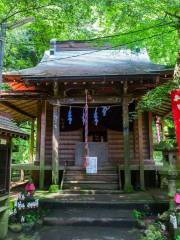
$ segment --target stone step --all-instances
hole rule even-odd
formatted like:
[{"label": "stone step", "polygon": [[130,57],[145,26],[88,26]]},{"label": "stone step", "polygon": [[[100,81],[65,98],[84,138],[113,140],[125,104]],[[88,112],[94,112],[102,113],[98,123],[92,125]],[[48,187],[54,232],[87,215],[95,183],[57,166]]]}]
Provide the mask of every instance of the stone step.
[{"label": "stone step", "polygon": [[86,174],[86,170],[81,167],[76,166],[67,167],[67,168],[65,172],[63,185],[62,189],[79,190],[118,190],[119,186],[118,183],[118,179],[117,168],[108,166],[99,168],[97,174]]},{"label": "stone step", "polygon": [[[84,168],[80,166],[68,166],[67,165],[66,170],[71,170],[71,171],[75,170],[80,171],[85,171],[85,168]],[[104,170],[109,171],[113,170],[116,171],[117,169],[117,167],[109,166],[101,166],[103,167],[98,167],[98,171]]]},{"label": "stone step", "polygon": [[117,170],[99,170],[98,169],[97,174],[86,174],[86,171],[84,170],[66,170],[66,174],[71,175],[94,175],[105,174],[103,175],[108,174],[106,175],[111,174],[117,174]]},{"label": "stone step", "polygon": [[116,181],[116,182],[118,181],[118,177],[117,174],[106,175],[102,174],[104,175],[72,175],[66,174],[64,180],[65,181],[100,181],[111,182]]},{"label": "stone step", "polygon": [[140,235],[142,234],[140,230],[135,228],[128,228],[110,227],[104,226],[106,227],[98,226],[72,226],[57,225],[53,226],[45,226],[40,232],[41,239],[46,240],[52,239],[65,240],[126,240],[133,240],[140,239]]},{"label": "stone step", "polygon": [[85,176],[81,175],[65,175],[64,177],[64,181],[84,181],[89,182],[93,181],[91,182],[97,181],[97,182],[101,181],[108,182],[118,182],[118,176],[114,174],[112,175],[89,175]]},{"label": "stone step", "polygon": [[[127,198],[126,194],[96,194],[92,195],[86,194],[88,195],[80,194],[72,194],[70,193],[66,195],[61,193],[57,195],[52,198],[45,198],[39,200],[40,208],[44,209],[46,208],[52,210],[48,213],[48,217],[50,213],[53,217],[58,215],[53,215],[53,210],[55,210],[55,214],[59,213],[61,217],[63,213],[63,209],[67,209],[69,211],[74,208],[75,210],[81,209],[83,215],[81,214],[79,215],[80,217],[85,216],[87,209],[91,209],[91,215],[94,209],[98,215],[102,214],[104,209],[111,210],[111,215],[113,210],[115,210],[115,213],[118,214],[118,211],[127,210],[132,212],[134,209],[138,210],[143,211],[147,210],[147,206],[152,212],[158,213],[162,213],[168,209],[168,202],[163,202],[149,201],[146,199],[138,199],[131,197]],[[103,217],[110,217],[104,211],[105,216],[101,215]],[[100,209],[98,214],[97,209]],[[67,190],[70,191],[72,190]],[[123,215],[118,215],[121,216]]]},{"label": "stone step", "polygon": [[43,222],[46,225],[61,225],[82,226],[105,226],[124,227],[129,226],[127,227],[133,226],[136,222],[134,218],[132,216],[132,210],[126,209],[114,208],[110,208],[106,205],[95,205],[97,206],[92,208],[89,204],[85,204],[87,205],[80,205],[78,208],[72,205],[66,206],[61,206],[61,208],[57,209],[51,209],[47,216],[44,217]]},{"label": "stone step", "polygon": [[112,218],[112,216],[115,218],[132,218],[132,211],[131,209],[115,208],[110,208],[106,205],[100,204],[93,207],[89,204],[83,205],[84,204],[78,206],[78,208],[73,205],[74,204],[69,204],[69,206],[65,205],[60,205],[62,206],[58,209],[51,209],[51,211],[47,213],[49,215],[45,217],[60,217],[68,219],[71,218],[75,217],[80,218],[89,218],[87,217],[94,218]]},{"label": "stone step", "polygon": [[[84,176],[84,177],[88,176],[88,177],[103,176],[117,176],[117,172],[109,173],[110,172],[106,173],[102,173],[100,172],[96,174],[87,174],[84,172],[80,173],[82,172],[78,172],[79,174],[79,176]],[[67,173],[66,171],[66,176],[74,176],[74,172],[72,171],[68,171]]]},{"label": "stone step", "polygon": [[81,189],[86,190],[97,190],[101,189],[108,190],[118,190],[119,186],[118,187],[118,183],[114,182],[113,183],[109,183],[102,181],[95,182],[91,181],[67,181],[69,182],[64,182],[63,187],[63,189],[72,189],[83,190]]},{"label": "stone step", "polygon": [[57,225],[76,226],[98,226],[115,227],[124,228],[135,227],[137,226],[137,222],[135,219],[129,218],[106,218],[108,217],[103,218],[81,217],[63,218],[59,217],[45,217],[43,220],[43,224],[46,225],[50,225],[52,226]]},{"label": "stone step", "polygon": [[87,190],[79,189],[80,190],[76,189],[78,190],[74,189],[75,190],[71,189],[67,189],[65,190],[61,190],[61,193],[64,195],[69,195],[67,196],[72,195],[72,196],[75,195],[90,195],[101,194],[99,195],[104,194],[118,194],[123,193],[123,190],[108,190],[104,189],[106,190],[101,189],[97,190],[89,190],[91,189]]}]

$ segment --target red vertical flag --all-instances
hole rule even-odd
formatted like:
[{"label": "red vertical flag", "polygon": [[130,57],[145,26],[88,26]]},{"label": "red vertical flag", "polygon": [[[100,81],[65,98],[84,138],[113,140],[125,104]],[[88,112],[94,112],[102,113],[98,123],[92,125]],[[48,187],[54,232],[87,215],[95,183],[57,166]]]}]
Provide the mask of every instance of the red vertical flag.
[{"label": "red vertical flag", "polygon": [[171,92],[171,99],[172,109],[172,113],[174,121],[175,129],[176,133],[176,137],[178,145],[178,149],[179,155],[180,157],[180,89],[176,89]]}]

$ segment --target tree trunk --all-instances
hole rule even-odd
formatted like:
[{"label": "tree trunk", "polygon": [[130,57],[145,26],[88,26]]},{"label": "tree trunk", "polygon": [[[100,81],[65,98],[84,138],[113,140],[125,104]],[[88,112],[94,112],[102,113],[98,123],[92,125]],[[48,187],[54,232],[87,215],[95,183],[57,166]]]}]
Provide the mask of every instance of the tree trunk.
[{"label": "tree trunk", "polygon": [[178,47],[177,60],[174,72],[174,78],[173,76],[174,81],[178,86],[179,88],[180,86],[180,21],[179,19],[178,30],[177,28],[178,34]]}]

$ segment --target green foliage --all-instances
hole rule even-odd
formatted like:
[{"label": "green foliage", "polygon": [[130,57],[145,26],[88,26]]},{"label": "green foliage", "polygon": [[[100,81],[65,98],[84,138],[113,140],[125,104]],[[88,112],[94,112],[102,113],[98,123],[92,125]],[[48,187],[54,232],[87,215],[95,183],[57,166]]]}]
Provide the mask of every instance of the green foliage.
[{"label": "green foliage", "polygon": [[[18,1],[12,0],[11,2],[4,0],[0,4],[0,23],[6,21],[8,27],[7,29],[5,59],[4,64],[5,69],[19,69],[34,66],[41,58],[44,52],[49,46],[50,39],[55,38],[62,40],[71,39],[84,39],[93,36],[91,29],[91,24],[95,23],[97,18],[93,12],[94,1],[84,0],[79,1],[75,0],[62,1],[62,0],[57,1],[53,0],[44,0],[30,1],[22,0]],[[25,20],[29,18],[29,22]]]},{"label": "green foliage", "polygon": [[153,111],[155,107],[156,108],[160,107],[162,105],[163,101],[170,101],[170,94],[171,90],[177,87],[177,85],[173,82],[169,82],[169,83],[159,86],[152,90],[148,92],[144,95],[142,99],[139,103],[138,105],[138,109],[142,111]]},{"label": "green foliage", "polygon": [[49,189],[49,193],[55,193],[59,192],[59,185],[51,185]]},{"label": "green foliage", "polygon": [[180,179],[177,179],[176,182],[176,190],[177,188],[180,192]]},{"label": "green foliage", "polygon": [[157,162],[157,164],[161,162],[162,162],[163,158],[163,156],[162,151],[155,151],[157,150],[153,151],[153,158],[156,164]]},{"label": "green foliage", "polygon": [[11,88],[8,84],[2,83],[0,85],[0,90],[2,90],[6,91],[11,90]]},{"label": "green foliage", "polygon": [[14,138],[13,141],[13,145],[19,146],[18,147],[18,151],[16,152],[12,152],[12,163],[27,163],[29,160],[29,142],[26,140],[19,138]]},{"label": "green foliage", "polygon": [[159,143],[154,144],[154,148],[156,151],[161,150],[172,150],[177,147],[177,143],[175,139],[168,139],[164,141],[162,141]]},{"label": "green foliage", "polygon": [[180,240],[180,236],[179,234],[176,238],[176,240]]},{"label": "green foliage", "polygon": [[[150,26],[158,26],[160,27],[153,28],[133,34],[125,35],[120,34],[116,37],[112,39],[112,44],[117,44],[117,42],[123,42],[125,47],[127,42],[134,42],[129,45],[131,48],[146,47],[148,50],[152,59],[156,62],[165,64],[170,65],[174,65],[178,48],[177,44],[177,33],[174,32],[168,33],[173,28],[171,24],[167,24],[173,21],[173,25],[177,25],[177,19],[169,15],[168,13],[174,13],[177,11],[179,14],[179,1],[177,0],[172,2],[164,0],[160,1],[156,0],[151,1],[147,0],[142,1],[140,0],[109,1],[108,1],[103,1],[99,1],[98,8],[99,13],[101,14],[100,25],[103,29],[104,35],[115,32],[125,32],[144,29]],[[153,38],[149,37],[153,35],[158,33],[162,33],[159,37]],[[143,38],[147,39],[138,43],[138,40]],[[166,35],[162,35],[165,31]],[[160,24],[165,24],[161,27]]]},{"label": "green foliage", "polygon": [[132,216],[137,220],[139,220],[143,218],[144,216],[144,214],[142,212],[135,209],[134,209],[132,213]]},{"label": "green foliage", "polygon": [[40,217],[39,214],[40,213],[33,211],[35,212],[29,212],[29,213],[25,215],[26,222],[29,223],[34,223],[38,221]]},{"label": "green foliage", "polygon": [[176,58],[178,49],[178,33],[174,30],[178,28],[178,19],[176,15],[179,15],[179,0],[168,1],[164,0],[160,1],[156,0],[125,0],[121,1],[113,0],[70,0],[66,1],[58,0],[43,0],[31,1],[21,0],[17,2],[16,0],[6,1],[8,0],[2,0],[0,4],[0,23],[7,22],[8,26],[6,46],[5,69],[18,69],[35,65],[42,56],[44,50],[48,48],[50,39],[55,38],[60,40],[75,39],[81,40],[96,37],[109,36],[102,39],[97,39],[93,42],[97,44],[103,44],[109,42],[113,47],[120,46],[127,47],[136,51],[140,48],[146,48],[154,62],[174,66],[176,62]]},{"label": "green foliage", "polygon": [[141,240],[163,240],[167,239],[163,236],[162,232],[158,226],[151,224],[151,226],[150,224],[145,232],[145,236],[143,236],[142,235]]},{"label": "green foliage", "polygon": [[[12,151],[12,163],[27,163],[29,162],[29,158],[30,152],[29,153],[30,147],[30,142],[29,140],[25,140],[20,138],[13,138],[13,146],[17,146],[18,148],[18,150],[16,151]],[[19,127],[30,135],[31,131],[31,122],[30,122],[26,121],[28,122],[23,122],[19,124]],[[35,142],[36,140],[36,131],[35,133]],[[35,150],[34,148],[34,152],[35,154]],[[35,145],[36,147],[36,144]]]}]

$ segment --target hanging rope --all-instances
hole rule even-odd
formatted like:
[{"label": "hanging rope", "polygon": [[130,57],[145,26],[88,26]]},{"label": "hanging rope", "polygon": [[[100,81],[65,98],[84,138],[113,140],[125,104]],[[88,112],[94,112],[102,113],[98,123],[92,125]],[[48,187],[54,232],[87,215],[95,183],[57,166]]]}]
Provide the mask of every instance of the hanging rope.
[{"label": "hanging rope", "polygon": [[161,139],[161,132],[160,121],[160,117],[156,116],[156,124],[157,138],[157,142],[160,143]]},{"label": "hanging rope", "polygon": [[87,164],[87,157],[89,157],[89,153],[88,138],[88,90],[85,90],[86,98],[85,109],[84,113],[85,121],[85,164],[84,164],[86,168]]}]

